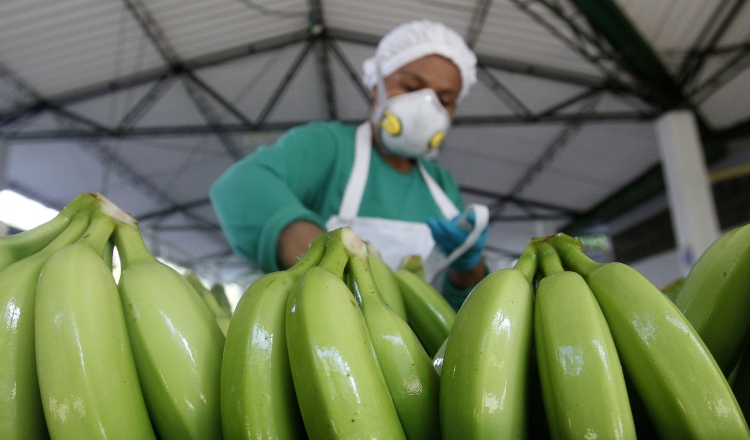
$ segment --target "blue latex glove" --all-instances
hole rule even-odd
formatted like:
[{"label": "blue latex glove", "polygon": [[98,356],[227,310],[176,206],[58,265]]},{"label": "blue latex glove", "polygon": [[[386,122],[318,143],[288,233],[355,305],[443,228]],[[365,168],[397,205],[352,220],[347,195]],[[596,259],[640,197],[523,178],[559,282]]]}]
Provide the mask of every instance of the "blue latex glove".
[{"label": "blue latex glove", "polygon": [[[458,224],[460,215],[455,217],[451,220],[430,218],[426,221],[431,230],[433,238],[439,249],[447,256],[467,239],[470,231],[464,231]],[[481,259],[483,250],[486,244],[488,232],[488,227],[486,227],[475,243],[469,248],[448,267],[458,271],[468,271],[477,265]],[[466,219],[473,227],[475,219],[474,213],[470,212]]]}]

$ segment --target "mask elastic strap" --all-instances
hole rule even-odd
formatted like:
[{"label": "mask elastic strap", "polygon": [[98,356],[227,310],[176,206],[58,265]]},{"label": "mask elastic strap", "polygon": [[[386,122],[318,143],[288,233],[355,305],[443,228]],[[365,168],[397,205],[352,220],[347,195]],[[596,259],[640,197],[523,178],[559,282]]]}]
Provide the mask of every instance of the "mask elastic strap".
[{"label": "mask elastic strap", "polygon": [[381,68],[381,63],[379,58],[376,58],[375,62],[376,66],[377,88],[377,100],[378,104],[376,110],[374,114],[374,119],[375,128],[377,129],[384,109],[386,105],[387,99],[387,95],[385,87],[384,79]]}]

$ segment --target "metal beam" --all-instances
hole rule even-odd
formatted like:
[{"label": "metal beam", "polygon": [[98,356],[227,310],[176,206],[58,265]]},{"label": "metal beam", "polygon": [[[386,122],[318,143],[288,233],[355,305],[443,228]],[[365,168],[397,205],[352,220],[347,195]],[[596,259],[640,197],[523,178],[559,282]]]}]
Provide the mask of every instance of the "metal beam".
[{"label": "metal beam", "polygon": [[466,42],[469,47],[473,49],[478,41],[480,35],[493,0],[477,0],[477,3],[472,14],[466,38]]},{"label": "metal beam", "polygon": [[717,138],[726,142],[730,142],[734,140],[750,136],[750,117],[737,123],[732,126],[722,130],[716,132],[715,135]]},{"label": "metal beam", "polygon": [[240,121],[247,125],[253,125],[253,123],[233,104],[228,101],[225,97],[220,94],[212,87],[196,75],[191,70],[187,70],[185,73],[191,81],[201,88],[202,90],[222,106],[226,110]]},{"label": "metal beam", "polygon": [[160,219],[174,214],[179,213],[198,207],[204,206],[210,203],[210,199],[206,197],[194,201],[181,204],[173,205],[165,209],[145,213],[137,216],[139,222],[145,222],[152,219]]},{"label": "metal beam", "polygon": [[619,64],[628,71],[639,81],[648,87],[649,93],[653,100],[665,110],[689,105],[676,83],[653,50],[620,9],[614,0],[571,0],[583,14],[586,18],[593,30],[605,38],[608,43],[617,51]]},{"label": "metal beam", "polygon": [[[241,124],[222,124],[213,126],[203,125],[134,127],[124,132],[111,129],[101,131],[75,128],[69,129],[31,131],[23,132],[8,132],[0,131],[0,135],[13,142],[37,141],[41,140],[50,141],[68,141],[72,139],[131,139],[143,137],[173,137],[230,133],[240,134],[247,133],[281,132],[309,121],[291,121],[285,122],[264,123],[252,126]],[[610,123],[644,121],[652,120],[658,115],[632,112],[610,112],[606,113],[574,113],[552,114],[530,120],[511,115],[487,116],[465,116],[454,118],[453,126],[477,127],[486,126],[533,124],[556,124],[580,121],[588,123]],[[362,120],[341,120],[344,124],[359,125]]]},{"label": "metal beam", "polygon": [[517,97],[496,78],[483,66],[479,64],[477,71],[479,81],[483,83],[496,97],[517,116],[523,119],[532,120],[534,116],[529,108]]},{"label": "metal beam", "polygon": [[[189,78],[183,77],[183,84],[189,96],[208,124],[209,128],[214,129],[220,127],[222,123],[218,115],[215,111],[198,85]],[[217,137],[229,156],[236,161],[243,157],[241,150],[233,138],[229,133],[222,131],[212,130]]]},{"label": "metal beam", "polygon": [[[693,46],[693,50],[684,58],[679,70],[678,79],[680,86],[684,89],[687,85],[692,83],[704,65],[707,55],[712,52],[738,15],[740,11],[746,2],[746,0],[723,0],[715,9],[711,17],[707,22],[700,33]],[[717,25],[717,23],[723,14],[723,19]]]},{"label": "metal beam", "polygon": [[[580,131],[582,121],[578,120],[566,125],[545,149],[535,162],[516,183],[509,192],[509,196],[518,196],[539,174],[544,169],[551,163],[557,153],[568,145],[571,138]],[[584,113],[593,110],[598,102],[597,97],[591,97],[585,104]],[[491,214],[498,215],[502,212],[506,204],[502,202],[491,209]]]},{"label": "metal beam", "polygon": [[584,213],[570,209],[570,208],[547,203],[528,200],[505,194],[500,194],[490,191],[477,188],[469,187],[465,185],[460,185],[460,191],[465,194],[477,196],[515,204],[519,206],[555,211],[571,216],[581,215]]},{"label": "metal beam", "polygon": [[174,68],[181,64],[179,56],[170,43],[160,26],[141,0],[123,0],[125,5],[141,28],[145,35],[159,53],[166,64]]},{"label": "metal beam", "polygon": [[371,97],[369,92],[365,87],[361,80],[358,72],[349,60],[343,53],[336,42],[330,38],[326,38],[325,40],[330,50],[338,60],[342,66],[357,90],[358,90],[367,103],[371,103]]},{"label": "metal beam", "polygon": [[[217,127],[221,125],[221,120],[206,97],[206,93],[213,92],[216,96],[220,96],[198,79],[190,70],[185,68],[180,57],[167,38],[161,27],[141,0],[123,0],[148,39],[159,53],[165,62],[171,67],[174,72],[183,73],[182,82],[189,96],[205,119],[210,127]],[[233,138],[228,133],[218,132],[216,134],[229,156],[238,161],[243,155]],[[221,98],[219,102],[226,102]],[[241,119],[246,121],[243,115]]]},{"label": "metal beam", "polygon": [[709,97],[719,88],[730,81],[746,69],[750,63],[750,46],[746,46],[741,50],[721,67],[711,76],[693,89],[687,92],[692,101],[699,104]]},{"label": "metal beam", "polygon": [[[577,53],[599,70],[606,77],[606,82],[619,83],[619,74],[603,63],[602,61],[607,58],[606,53],[602,50],[600,43],[582,29],[575,23],[564,15],[558,7],[542,0],[509,0],[525,13],[535,22],[544,28],[571,50]],[[566,35],[551,22],[531,8],[531,4],[539,4],[545,7],[560,19],[567,28],[578,40],[571,39]],[[595,47],[599,49],[599,53],[592,51],[590,46],[593,41]]]},{"label": "metal beam", "polygon": [[133,126],[152,108],[154,103],[168,90],[172,83],[174,76],[169,74],[158,79],[149,90],[128,112],[121,120],[118,124],[116,130],[121,131],[129,129]]},{"label": "metal beam", "polygon": [[278,102],[278,101],[297,72],[303,61],[311,50],[314,41],[309,39],[307,43],[299,52],[288,70],[262,110],[257,120],[257,124],[264,124]]},{"label": "metal beam", "polygon": [[308,0],[308,4],[310,12],[311,26],[311,34],[314,39],[314,47],[325,95],[328,117],[328,119],[333,120],[338,119],[338,114],[335,96],[334,81],[332,75],[326,41],[326,26],[324,20],[323,8],[321,0]]}]

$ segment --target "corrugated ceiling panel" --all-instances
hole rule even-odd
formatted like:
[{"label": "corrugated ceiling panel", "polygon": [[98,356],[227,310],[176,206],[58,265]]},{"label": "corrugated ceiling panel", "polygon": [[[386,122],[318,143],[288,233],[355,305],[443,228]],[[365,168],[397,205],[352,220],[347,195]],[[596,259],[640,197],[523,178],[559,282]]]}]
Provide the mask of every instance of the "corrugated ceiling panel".
[{"label": "corrugated ceiling panel", "polygon": [[[308,8],[306,2],[301,0],[249,1],[258,8],[252,8],[237,0],[215,0],[208,2],[187,2],[180,0],[163,0],[158,2],[150,2],[146,5],[160,25],[166,36],[181,58],[186,59],[270,38],[306,28],[308,24],[306,12]],[[272,11],[277,11],[285,15],[278,15]]]},{"label": "corrugated ceiling panel", "polygon": [[101,190],[102,176],[102,166],[93,155],[88,154],[75,143],[65,142],[35,142],[11,145],[8,159],[12,166],[7,167],[7,179],[11,184],[17,182],[32,194],[42,194],[46,200],[55,200],[59,202],[58,206],[62,207],[72,200],[78,193],[97,191]]},{"label": "corrugated ceiling panel", "polygon": [[[229,102],[231,103],[250,120],[255,121],[266,106],[271,97],[283,78],[290,69],[295,59],[304,48],[305,44],[295,44],[275,51],[257,54],[229,63],[209,68],[198,70],[197,75],[209,84]],[[218,108],[219,114],[227,114],[224,110]]]},{"label": "corrugated ceiling panel", "polygon": [[415,19],[429,19],[441,21],[465,37],[474,6],[474,2],[462,2],[465,6],[457,6],[453,3],[436,0],[422,0],[416,1],[388,0],[355,1],[347,0],[324,0],[324,18],[327,25],[333,28],[341,28],[365,34],[381,36],[400,24]]},{"label": "corrugated ceiling panel", "polygon": [[650,123],[590,124],[575,132],[566,145],[554,155],[553,161],[521,192],[524,197],[549,203],[556,203],[584,210],[590,209],[618,189],[628,183],[654,165],[659,162],[658,153],[655,148],[655,134]]},{"label": "corrugated ceiling panel", "polygon": [[225,170],[232,161],[216,138],[212,136],[186,137],[166,139],[135,140],[119,143],[116,147],[118,156],[163,191],[170,194],[176,203],[187,203],[205,196],[211,183]]},{"label": "corrugated ceiling panel", "polygon": [[718,90],[700,106],[701,111],[707,118],[712,125],[717,129],[727,128],[741,121],[747,120],[750,113],[750,101],[748,92],[750,89],[750,71],[745,70],[743,74],[738,76]]},{"label": "corrugated ceiling panel", "polygon": [[51,2],[40,0],[4,3],[0,8],[0,52],[4,64],[21,77],[38,92],[48,96],[104,81],[113,77],[130,75],[163,65],[157,54],[144,41],[142,33],[132,20],[122,4],[117,2],[102,2],[90,0],[74,0],[63,2]]},{"label": "corrugated ceiling panel", "polygon": [[[525,12],[508,0],[493,2],[486,16],[480,37],[475,48],[478,54],[491,56],[539,66],[547,66],[594,76],[601,76],[600,72],[581,56],[565,45],[548,30],[536,22]],[[542,8],[534,12],[545,14],[545,19],[553,23],[557,23],[557,27],[563,29],[558,20],[551,17]]]},{"label": "corrugated ceiling panel", "polygon": [[534,130],[513,125],[495,127],[467,126],[458,126],[451,129],[446,140],[446,144],[437,161],[446,167],[454,174],[454,178],[461,184],[477,189],[488,191],[501,195],[507,195],[533,161],[542,151],[559,129],[553,124],[534,125]]},{"label": "corrugated ceiling panel", "polygon": [[269,116],[269,122],[294,122],[310,120],[328,119],[328,113],[322,75],[315,59],[314,48],[308,54],[296,73],[292,81],[288,86],[273,109]]},{"label": "corrugated ceiling panel", "polygon": [[718,0],[615,0],[624,12],[630,17],[630,21],[661,56],[666,66],[671,69],[673,73],[677,71],[686,53],[693,45],[716,8],[722,2]]},{"label": "corrugated ceiling panel", "polygon": [[336,56],[329,51],[329,61],[335,89],[335,99],[339,118],[345,120],[366,120],[369,114],[369,101],[362,93],[360,87],[361,82],[362,62],[373,53],[373,47],[351,44],[339,44],[338,46],[346,64],[356,71],[356,77],[352,78],[346,68]]},{"label": "corrugated ceiling panel", "polygon": [[[96,98],[72,105],[68,106],[68,109],[75,113],[107,126],[114,127],[118,125],[120,121],[128,112],[151,88],[152,84],[135,87]],[[176,81],[167,87],[171,88],[175,86]]]},{"label": "corrugated ceiling panel", "polygon": [[583,87],[576,86],[565,83],[554,81],[526,75],[505,72],[489,69],[497,81],[504,85],[506,89],[510,90],[514,95],[527,108],[533,112],[541,112],[554,106],[565,100],[585,91]]},{"label": "corrugated ceiling panel", "polygon": [[176,81],[166,92],[164,96],[154,103],[152,107],[136,125],[137,127],[190,125],[194,124],[199,125],[206,124],[206,119],[199,110],[195,103],[188,94],[182,81]]},{"label": "corrugated ceiling panel", "polygon": [[750,4],[744,2],[740,11],[733,16],[730,26],[726,31],[721,41],[721,45],[746,44],[750,36],[750,32],[747,25],[750,20]]}]

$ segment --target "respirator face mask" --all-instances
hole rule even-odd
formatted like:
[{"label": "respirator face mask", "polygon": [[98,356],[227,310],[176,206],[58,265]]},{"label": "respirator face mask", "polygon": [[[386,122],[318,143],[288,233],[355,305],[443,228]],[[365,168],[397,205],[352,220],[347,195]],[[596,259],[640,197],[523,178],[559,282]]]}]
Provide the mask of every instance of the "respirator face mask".
[{"label": "respirator face mask", "polygon": [[387,98],[383,77],[378,64],[378,104],[373,116],[373,124],[378,141],[388,152],[397,156],[412,158],[436,154],[450,126],[450,116],[440,101],[434,90],[427,88]]}]

